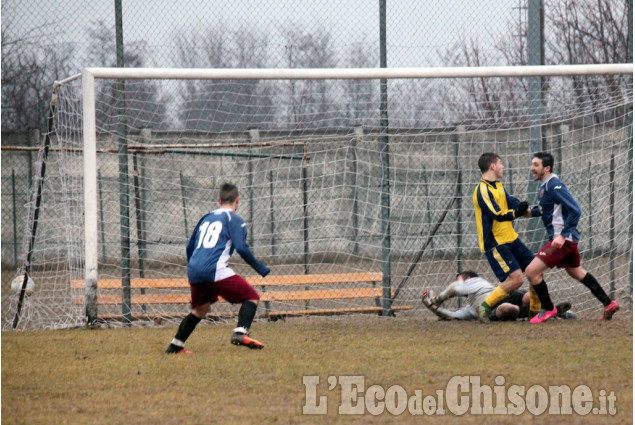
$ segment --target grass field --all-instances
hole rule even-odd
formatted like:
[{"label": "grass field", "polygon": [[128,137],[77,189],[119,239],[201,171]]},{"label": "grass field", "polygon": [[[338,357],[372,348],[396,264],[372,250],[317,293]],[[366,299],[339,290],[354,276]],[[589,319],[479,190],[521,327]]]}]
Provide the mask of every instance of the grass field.
[{"label": "grass field", "polygon": [[[633,423],[633,314],[620,312],[611,322],[602,323],[590,317],[577,320],[559,320],[531,326],[526,322],[488,324],[432,321],[429,317],[306,319],[255,323],[251,334],[268,345],[261,351],[232,346],[229,339],[233,323],[199,326],[186,345],[195,353],[190,356],[168,356],[163,352],[175,332],[175,326],[123,329],[9,332],[2,332],[2,424],[188,424],[423,423],[501,423],[516,424],[539,423]],[[479,375],[482,383],[494,388],[496,375],[505,377],[504,386],[540,384],[546,388],[550,385],[589,386],[595,396],[603,389],[616,395],[616,415],[542,415],[535,417],[526,412],[518,416],[454,415],[446,409],[444,415],[425,417],[413,416],[408,409],[397,417],[386,411],[379,415],[337,415],[341,400],[340,385],[329,391],[328,376],[364,375],[365,390],[375,383],[387,389],[394,384],[402,386],[409,396],[420,390],[424,396],[444,390],[453,376]],[[317,397],[326,396],[328,414],[311,416],[301,414],[306,401],[304,375],[318,375]]]}]

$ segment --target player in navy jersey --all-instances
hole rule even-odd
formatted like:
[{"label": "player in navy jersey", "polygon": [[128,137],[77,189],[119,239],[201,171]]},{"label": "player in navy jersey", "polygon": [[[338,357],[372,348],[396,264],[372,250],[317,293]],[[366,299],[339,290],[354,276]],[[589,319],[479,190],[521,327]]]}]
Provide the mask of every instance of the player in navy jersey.
[{"label": "player in navy jersey", "polygon": [[236,212],[239,203],[238,188],[230,183],[224,183],[221,187],[218,201],[221,207],[207,214],[199,221],[186,246],[186,251],[188,262],[187,272],[191,291],[191,313],[183,319],[175,336],[165,352],[188,354],[192,353],[184,348],[185,342],[200,321],[205,317],[212,303],[218,301],[219,295],[232,304],[242,304],[238,316],[238,324],[231,338],[232,344],[261,349],[265,345],[249,336],[249,329],[255,316],[260,296],[249,283],[230,268],[227,263],[235,250],[259,275],[265,277],[271,270],[256,258],[246,242],[247,232],[246,223]]},{"label": "player in navy jersey", "polygon": [[[553,170],[554,158],[549,152],[540,152],[533,155],[531,166],[531,170],[534,180],[541,180],[539,191],[539,204],[526,213],[534,217],[541,216],[549,236],[549,241],[539,252],[526,270],[526,275],[532,285],[543,284],[542,277],[547,268],[559,267],[564,268],[569,275],[584,284],[604,306],[604,312],[600,320],[610,320],[619,307],[617,302],[610,299],[593,275],[580,266],[580,257],[578,246],[580,235],[577,229],[577,225],[582,211],[575,199]],[[553,313],[541,309],[541,313],[532,319],[530,323],[540,323],[553,317]]]}]

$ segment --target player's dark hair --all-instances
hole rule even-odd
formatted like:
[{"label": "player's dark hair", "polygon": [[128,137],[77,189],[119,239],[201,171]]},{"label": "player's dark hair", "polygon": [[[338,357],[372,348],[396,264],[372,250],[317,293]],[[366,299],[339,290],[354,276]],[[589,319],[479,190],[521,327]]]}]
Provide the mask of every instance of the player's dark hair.
[{"label": "player's dark hair", "polygon": [[542,162],[543,167],[547,167],[548,165],[550,168],[550,172],[553,172],[554,159],[552,155],[548,152],[542,151],[543,152],[538,152],[533,155],[534,158],[539,158]]},{"label": "player's dark hair", "polygon": [[469,271],[464,271],[460,273],[458,273],[456,277],[458,278],[461,277],[465,280],[471,279],[472,278],[479,277],[479,276],[476,272],[467,270]]},{"label": "player's dark hair", "polygon": [[500,158],[501,157],[497,154],[492,152],[486,152],[481,155],[478,161],[478,166],[482,173],[484,173],[488,171],[490,167],[490,165],[496,163]]},{"label": "player's dark hair", "polygon": [[219,197],[221,204],[233,203],[239,195],[238,190],[235,184],[229,183],[223,183],[220,188]]}]

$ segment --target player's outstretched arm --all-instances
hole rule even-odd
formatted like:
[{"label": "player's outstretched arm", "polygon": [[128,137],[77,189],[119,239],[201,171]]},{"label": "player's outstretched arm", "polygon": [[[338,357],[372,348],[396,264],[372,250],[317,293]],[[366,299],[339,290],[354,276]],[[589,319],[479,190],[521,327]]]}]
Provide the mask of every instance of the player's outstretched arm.
[{"label": "player's outstretched arm", "polygon": [[239,216],[235,215],[229,223],[229,230],[232,243],[235,249],[243,259],[246,262],[257,272],[263,277],[267,276],[270,272],[270,268],[256,258],[250,248],[246,240],[247,232],[246,223]]},{"label": "player's outstretched arm", "polygon": [[531,207],[530,208],[529,213],[530,211],[530,217],[538,217],[542,216],[542,211],[539,205],[535,205]]},{"label": "player's outstretched arm", "polygon": [[423,295],[422,302],[429,308],[438,306],[446,300],[452,298],[463,295],[467,295],[463,289],[463,282],[457,280],[449,285],[438,295],[434,294],[434,292],[426,290]]},{"label": "player's outstretched arm", "polygon": [[474,320],[477,318],[473,314],[471,309],[467,306],[456,310],[449,310],[441,307],[434,313],[439,317],[444,320],[450,320],[454,319],[457,320]]},{"label": "player's outstretched arm", "polygon": [[476,292],[481,286],[474,284],[473,280],[464,281],[456,280],[446,287],[439,295],[434,295],[433,291],[425,291],[424,296],[424,304],[426,304],[426,297],[430,302],[430,303],[438,306],[446,300],[456,297],[469,295]]},{"label": "player's outstretched arm", "polygon": [[452,310],[446,309],[440,306],[440,303],[449,298],[447,294],[452,294],[453,297],[458,295],[453,288],[455,283],[462,284],[460,281],[456,281],[443,291],[445,298],[441,299],[441,295],[437,296],[431,291],[425,291],[422,297],[423,304],[432,312],[442,320],[450,320],[454,319],[461,320],[473,320],[476,318],[473,313],[472,309],[468,306],[462,308],[457,310]]},{"label": "player's outstretched arm", "polygon": [[448,299],[453,298],[459,296],[466,295],[468,294],[464,293],[463,282],[458,280],[453,282],[444,289],[438,296],[439,302],[442,302]]},{"label": "player's outstretched arm", "polygon": [[523,217],[529,208],[529,203],[526,201],[521,201],[517,198],[505,192],[505,195],[507,200],[507,204],[509,208],[515,210],[515,218]]}]

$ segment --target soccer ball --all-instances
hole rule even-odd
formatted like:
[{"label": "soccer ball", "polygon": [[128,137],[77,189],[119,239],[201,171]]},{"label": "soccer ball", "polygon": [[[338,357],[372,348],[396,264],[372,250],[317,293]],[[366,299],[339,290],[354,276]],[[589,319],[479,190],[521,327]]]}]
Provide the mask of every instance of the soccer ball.
[{"label": "soccer ball", "polygon": [[[24,275],[19,275],[13,279],[11,285],[11,289],[14,294],[19,294],[23,283]],[[25,294],[27,297],[34,293],[35,285],[33,281],[29,276],[27,283]]]}]

